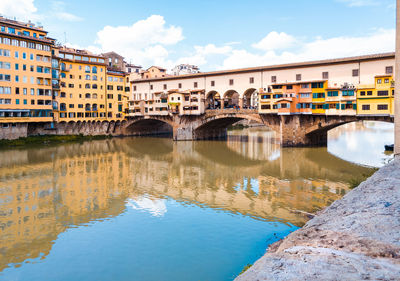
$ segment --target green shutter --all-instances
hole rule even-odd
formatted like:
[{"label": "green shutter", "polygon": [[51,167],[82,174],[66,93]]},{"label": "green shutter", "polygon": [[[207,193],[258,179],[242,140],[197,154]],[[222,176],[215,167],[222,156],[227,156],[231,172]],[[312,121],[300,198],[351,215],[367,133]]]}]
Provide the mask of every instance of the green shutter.
[{"label": "green shutter", "polygon": [[357,108],[357,104],[354,103],[353,105],[353,109],[356,110]]},{"label": "green shutter", "polygon": [[338,102],[336,105],[336,109],[339,110],[340,108],[340,104]]},{"label": "green shutter", "polygon": [[316,109],[316,105],[314,104],[312,104],[312,109]]},{"label": "green shutter", "polygon": [[345,108],[345,104],[341,104],[341,109],[344,110]]}]

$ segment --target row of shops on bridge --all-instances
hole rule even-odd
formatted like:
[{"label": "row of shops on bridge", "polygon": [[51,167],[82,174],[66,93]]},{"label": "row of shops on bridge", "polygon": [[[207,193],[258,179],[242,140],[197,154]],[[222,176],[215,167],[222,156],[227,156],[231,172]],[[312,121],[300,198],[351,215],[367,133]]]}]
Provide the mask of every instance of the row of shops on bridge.
[{"label": "row of shops on bridge", "polygon": [[243,96],[242,99],[237,92],[230,93],[223,98],[216,91],[207,93],[201,89],[180,91],[176,89],[163,92],[158,92],[147,94],[133,94],[133,99],[129,101],[129,116],[133,117],[137,116],[172,115],[202,115],[207,110],[229,109],[238,110],[249,109],[256,110],[261,114],[277,114],[281,115],[304,114],[329,115],[360,115],[364,116],[371,115],[394,115],[394,81],[392,75],[377,75],[374,80],[374,84],[355,86],[349,83],[338,84],[332,83],[327,79],[323,80],[303,81],[276,83]]}]

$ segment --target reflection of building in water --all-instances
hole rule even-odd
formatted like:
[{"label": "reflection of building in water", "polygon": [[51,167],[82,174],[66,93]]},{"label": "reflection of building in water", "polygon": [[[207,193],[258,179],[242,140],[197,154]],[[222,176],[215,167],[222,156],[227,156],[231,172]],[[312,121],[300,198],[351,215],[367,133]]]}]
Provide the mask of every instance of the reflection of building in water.
[{"label": "reflection of building in water", "polygon": [[255,128],[254,130],[252,129],[233,131],[229,131],[228,134],[227,143],[229,148],[242,155],[254,160],[272,160],[278,158],[280,154],[280,145],[276,141],[276,133],[271,130],[264,130],[260,128]]},{"label": "reflection of building in water", "polygon": [[[126,198],[126,186],[129,186],[129,167],[123,167],[130,164],[122,161],[121,153],[113,153],[73,155],[67,158],[60,158],[56,157],[55,161],[20,165],[2,165],[9,160],[3,158],[0,170],[1,198],[2,202],[0,209],[0,241],[2,256],[0,260],[0,271],[8,264],[21,262],[27,258],[35,258],[41,255],[47,255],[51,249],[52,241],[71,224],[78,224],[88,222],[94,219],[102,218],[119,214],[124,208],[123,202],[116,204],[115,199]],[[25,154],[29,157],[18,157],[25,160],[32,156],[29,151],[14,151],[18,155]],[[72,146],[82,151],[90,147],[90,142],[85,144]],[[49,153],[49,149],[43,149]],[[41,154],[40,149],[37,155]]]},{"label": "reflection of building in water", "polygon": [[267,157],[253,158],[254,154],[246,155],[246,151],[254,151],[247,147],[255,144],[242,143],[243,147],[224,142],[174,142],[166,139],[133,139],[125,138],[59,146],[39,149],[17,150],[11,156],[9,151],[0,152],[0,270],[12,263],[18,263],[27,259],[47,255],[58,235],[72,225],[77,225],[98,219],[119,215],[127,206],[149,212],[153,215],[166,215],[165,197],[198,205],[221,209],[231,212],[273,221],[282,221],[298,225],[304,224],[307,218],[291,210],[313,212],[324,207],[330,202],[340,197],[347,186],[340,182],[358,174],[365,173],[368,169],[351,164],[332,156],[323,149],[283,149],[276,160]]}]

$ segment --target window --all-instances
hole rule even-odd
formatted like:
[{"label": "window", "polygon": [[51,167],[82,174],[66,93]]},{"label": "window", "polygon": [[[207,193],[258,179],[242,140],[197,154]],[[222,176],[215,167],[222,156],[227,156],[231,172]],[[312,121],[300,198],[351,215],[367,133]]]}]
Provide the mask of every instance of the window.
[{"label": "window", "polygon": [[215,85],[215,81],[211,81],[211,86],[214,87]]},{"label": "window", "polygon": [[329,72],[322,72],[322,79],[328,79],[329,77]]},{"label": "window", "polygon": [[90,66],[85,66],[85,71],[86,73],[90,73]]},{"label": "window", "polygon": [[366,94],[366,92],[364,91],[360,91],[360,96],[365,96]]},{"label": "window", "polygon": [[311,84],[311,88],[323,88],[324,87],[324,83],[322,82],[315,82]]},{"label": "window", "polygon": [[371,91],[367,91],[367,95],[369,96],[372,95],[373,92]]},{"label": "window", "polygon": [[182,83],[179,83],[178,86],[179,89],[183,88],[182,87]]},{"label": "window", "polygon": [[150,85],[150,90],[153,90],[153,85]]},{"label": "window", "polygon": [[382,84],[382,79],[377,79],[377,84]]},{"label": "window", "polygon": [[194,82],[194,88],[197,88],[198,86],[198,82]]},{"label": "window", "polygon": [[287,84],[286,89],[290,90],[293,89],[293,85],[288,85]]},{"label": "window", "polygon": [[164,84],[163,87],[164,90],[168,89],[167,88],[167,84]]},{"label": "window", "polygon": [[388,110],[388,105],[386,104],[378,104],[377,107],[378,110]]},{"label": "window", "polygon": [[254,77],[250,77],[249,79],[249,83],[252,84],[254,83]]},{"label": "window", "polygon": [[355,77],[359,76],[359,69],[353,69],[352,72],[352,76]]},{"label": "window", "polygon": [[137,86],[133,86],[133,91],[136,91],[137,90]]},{"label": "window", "polygon": [[277,77],[275,76],[271,76],[271,81],[272,83],[276,83],[277,79]]},{"label": "window", "polygon": [[234,80],[232,79],[229,80],[229,85],[232,85],[230,86],[234,85]]},{"label": "window", "polygon": [[18,58],[19,56],[19,52],[17,51],[15,51],[15,58]]},{"label": "window", "polygon": [[384,83],[387,84],[389,83],[389,79],[385,78],[387,79],[384,79]]},{"label": "window", "polygon": [[370,105],[362,105],[362,110],[370,110]]},{"label": "window", "polygon": [[393,66],[386,66],[385,71],[386,74],[392,74],[393,72]]},{"label": "window", "polygon": [[387,90],[385,91],[377,91],[377,96],[388,96],[389,94]]},{"label": "window", "polygon": [[301,74],[296,74],[296,81],[301,81]]}]

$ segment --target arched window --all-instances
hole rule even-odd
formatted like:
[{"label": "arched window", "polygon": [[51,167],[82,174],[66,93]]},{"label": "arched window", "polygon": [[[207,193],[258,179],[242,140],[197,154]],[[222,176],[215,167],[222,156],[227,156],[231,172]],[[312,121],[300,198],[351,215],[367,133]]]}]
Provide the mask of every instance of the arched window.
[{"label": "arched window", "polygon": [[86,73],[90,73],[90,66],[85,66],[85,71]]},{"label": "arched window", "polygon": [[97,68],[98,67],[94,66],[92,68],[92,73],[97,73]]},{"label": "arched window", "polygon": [[93,84],[92,87],[93,89],[97,89],[97,84]]},{"label": "arched window", "polygon": [[65,63],[61,63],[61,70],[64,71],[66,70],[66,64]]},{"label": "arched window", "polygon": [[91,88],[89,83],[86,83],[85,86],[86,89],[90,89]]}]

